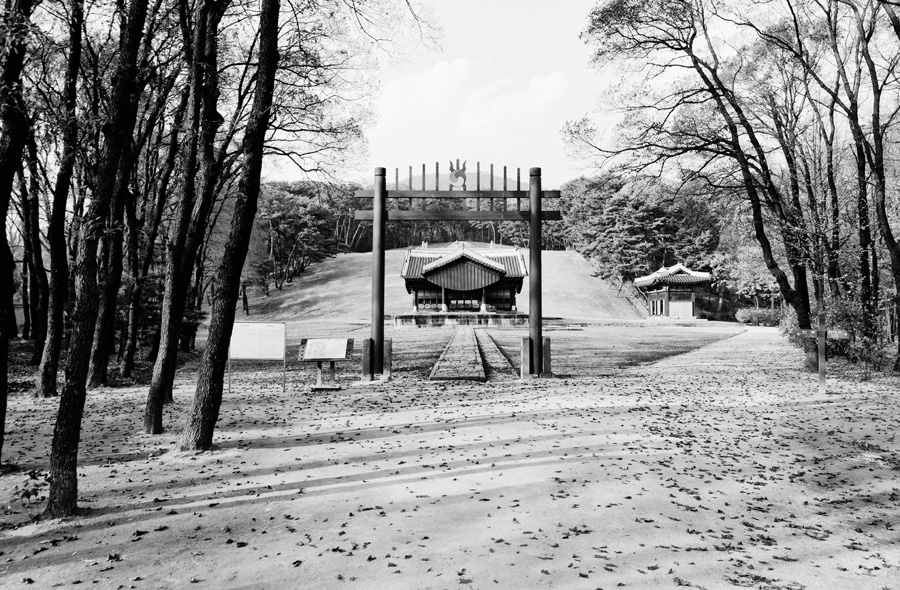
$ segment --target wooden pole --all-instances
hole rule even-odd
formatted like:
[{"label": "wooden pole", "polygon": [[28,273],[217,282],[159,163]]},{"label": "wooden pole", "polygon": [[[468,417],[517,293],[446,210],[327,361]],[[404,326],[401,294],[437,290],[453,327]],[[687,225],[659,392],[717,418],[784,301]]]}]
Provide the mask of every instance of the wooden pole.
[{"label": "wooden pole", "polygon": [[[507,182],[507,166],[503,166],[503,189],[504,193],[508,191]],[[508,209],[508,205],[506,196],[504,196],[503,201],[503,209],[504,211]]]},{"label": "wooden pole", "polygon": [[824,396],[826,392],[826,328],[825,315],[823,307],[823,301],[819,301],[819,305],[817,339],[818,341],[818,362],[819,394]]},{"label": "wooden pole", "polygon": [[385,232],[386,186],[386,169],[382,167],[376,167],[375,174],[373,208],[373,239],[372,248],[373,252],[372,283],[372,314],[371,337],[373,341],[372,360],[372,373],[377,374],[382,373],[384,342],[384,279],[385,251],[384,236]]},{"label": "wooden pole", "polygon": [[[517,167],[516,176],[517,174],[516,188],[516,192],[521,191],[521,169]],[[519,211],[521,210],[521,202],[519,196],[516,199],[516,210]]]},{"label": "wooden pole", "polygon": [[[494,190],[494,166],[492,162],[490,165],[490,171],[489,190],[493,192]],[[494,200],[492,196],[489,200],[489,210],[492,211],[494,210]]]},{"label": "wooden pole", "polygon": [[[476,163],[476,191],[481,191],[480,182],[480,161]],[[481,199],[479,196],[476,200],[476,210],[481,211]]]},{"label": "wooden pole", "polygon": [[529,249],[530,255],[529,288],[529,324],[531,345],[532,373],[540,377],[543,367],[542,306],[541,247],[541,169],[536,167],[530,169],[530,232]]}]

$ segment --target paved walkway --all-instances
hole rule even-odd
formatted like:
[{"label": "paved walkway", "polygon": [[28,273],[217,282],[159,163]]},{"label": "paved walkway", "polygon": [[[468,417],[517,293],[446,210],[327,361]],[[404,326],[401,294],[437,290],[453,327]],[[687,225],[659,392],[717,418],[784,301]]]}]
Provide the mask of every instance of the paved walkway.
[{"label": "paved walkway", "polygon": [[433,380],[459,380],[486,381],[486,376],[484,366],[475,335],[474,329],[470,327],[457,327],[447,346],[434,366],[429,378]]}]

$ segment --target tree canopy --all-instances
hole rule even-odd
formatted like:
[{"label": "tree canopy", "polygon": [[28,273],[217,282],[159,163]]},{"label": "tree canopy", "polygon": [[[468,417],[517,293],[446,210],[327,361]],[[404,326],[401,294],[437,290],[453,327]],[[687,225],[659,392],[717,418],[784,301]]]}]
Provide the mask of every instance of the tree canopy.
[{"label": "tree canopy", "polygon": [[701,200],[691,197],[674,198],[675,188],[657,178],[616,174],[591,179],[581,178],[567,183],[562,190],[562,206],[567,230],[577,249],[596,264],[602,276],[630,282],[636,277],[649,274],[665,266],[681,263],[695,270],[709,270],[711,257],[719,242],[719,227],[709,207]]}]

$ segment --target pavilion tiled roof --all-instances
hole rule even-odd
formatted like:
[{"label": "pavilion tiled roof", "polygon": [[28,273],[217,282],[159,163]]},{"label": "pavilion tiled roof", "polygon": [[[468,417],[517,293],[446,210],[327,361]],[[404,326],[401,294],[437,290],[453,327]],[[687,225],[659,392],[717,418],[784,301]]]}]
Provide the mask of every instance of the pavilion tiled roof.
[{"label": "pavilion tiled roof", "polygon": [[422,270],[424,275],[464,257],[481,264],[489,268],[505,273],[505,269],[503,265],[471,249],[468,249],[463,246],[454,251],[424,265]]},{"label": "pavilion tiled roof", "polygon": [[425,247],[408,250],[400,275],[405,279],[423,279],[426,272],[433,270],[464,256],[495,270],[502,271],[506,278],[522,278],[527,276],[527,266],[520,250],[516,248],[488,245],[484,247],[476,247],[466,244],[452,244],[447,247]]},{"label": "pavilion tiled roof", "polygon": [[649,275],[639,277],[634,280],[634,287],[647,288],[672,285],[695,285],[705,283],[711,281],[711,274],[705,272],[693,271],[679,263],[669,267],[664,267]]}]

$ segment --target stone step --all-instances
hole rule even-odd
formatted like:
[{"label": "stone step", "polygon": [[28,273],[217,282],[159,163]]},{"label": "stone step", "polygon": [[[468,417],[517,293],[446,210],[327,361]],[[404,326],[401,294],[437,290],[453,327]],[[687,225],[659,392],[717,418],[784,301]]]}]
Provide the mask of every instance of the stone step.
[{"label": "stone step", "polygon": [[482,329],[477,329],[475,332],[477,342],[486,371],[486,376],[489,381],[517,379],[519,376],[517,369],[512,364],[506,355],[500,349],[488,332]]},{"label": "stone step", "polygon": [[453,335],[433,368],[429,378],[433,380],[465,380],[486,381],[486,376],[474,329],[467,327],[460,327],[455,330]]}]

